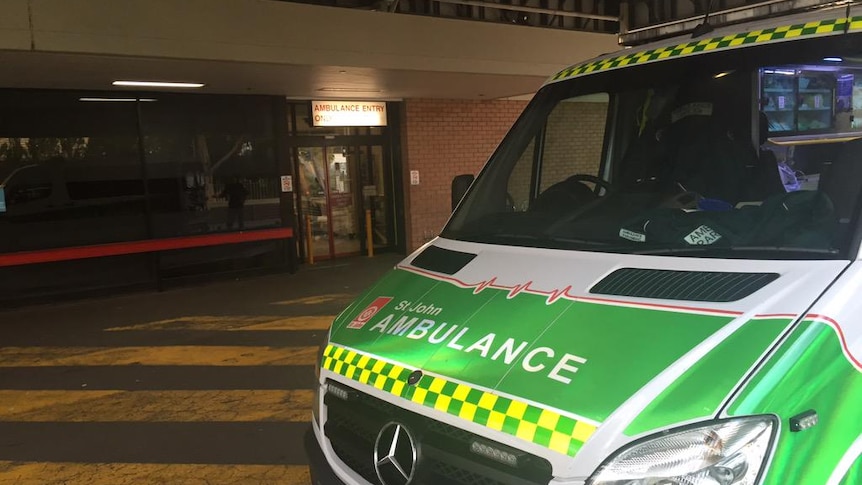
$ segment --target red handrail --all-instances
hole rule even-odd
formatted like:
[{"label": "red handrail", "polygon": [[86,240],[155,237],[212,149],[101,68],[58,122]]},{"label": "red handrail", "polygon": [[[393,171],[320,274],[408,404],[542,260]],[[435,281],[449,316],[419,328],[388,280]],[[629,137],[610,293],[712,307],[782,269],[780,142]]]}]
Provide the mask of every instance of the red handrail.
[{"label": "red handrail", "polygon": [[211,234],[120,242],[82,246],[67,247],[54,249],[15,252],[0,254],[0,267],[16,266],[41,263],[152,252],[248,242],[292,238],[293,234],[293,228],[276,228],[269,229]]}]

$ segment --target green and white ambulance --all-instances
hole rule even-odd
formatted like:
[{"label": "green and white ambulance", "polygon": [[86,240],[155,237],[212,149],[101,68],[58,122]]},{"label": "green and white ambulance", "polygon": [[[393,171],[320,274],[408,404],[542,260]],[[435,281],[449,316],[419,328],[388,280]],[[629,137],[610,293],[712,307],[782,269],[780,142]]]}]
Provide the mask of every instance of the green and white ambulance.
[{"label": "green and white ambulance", "polygon": [[472,184],[440,236],[413,253],[353,303],[334,322],[322,352],[312,428],[306,439],[315,484],[790,485],[862,485],[862,198],[862,7],[841,1],[798,13],[711,28],[611,54],[558,72],[539,91]]}]

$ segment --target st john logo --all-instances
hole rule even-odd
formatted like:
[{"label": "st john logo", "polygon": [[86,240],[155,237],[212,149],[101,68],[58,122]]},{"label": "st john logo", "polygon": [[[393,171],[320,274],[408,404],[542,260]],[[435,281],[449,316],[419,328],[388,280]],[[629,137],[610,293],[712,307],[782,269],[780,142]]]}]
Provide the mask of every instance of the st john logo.
[{"label": "st john logo", "polygon": [[352,321],[347,326],[347,328],[356,329],[360,329],[375,315],[393,299],[392,297],[378,297]]}]

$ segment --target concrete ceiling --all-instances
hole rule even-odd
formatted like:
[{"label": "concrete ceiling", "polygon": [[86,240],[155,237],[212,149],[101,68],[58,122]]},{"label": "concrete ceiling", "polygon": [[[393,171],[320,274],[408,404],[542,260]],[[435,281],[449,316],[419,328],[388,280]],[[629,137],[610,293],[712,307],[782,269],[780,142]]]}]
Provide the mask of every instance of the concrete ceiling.
[{"label": "concrete ceiling", "polygon": [[0,51],[0,87],[19,88],[134,90],[139,88],[113,87],[111,82],[118,79],[147,80],[190,81],[206,83],[206,87],[193,91],[206,93],[265,94],[310,99],[358,98],[392,100],[411,98],[495,99],[530,95],[547,79],[542,76],[445,72],[320,65],[299,65],[207,60],[168,59],[19,51]]},{"label": "concrete ceiling", "polygon": [[122,90],[111,85],[114,80],[194,81],[207,84],[198,92],[277,95],[307,99],[368,99],[391,100],[415,98],[494,99],[526,96],[536,91],[548,76],[574,62],[616,49],[615,35],[439,18],[261,0],[67,0],[4,0],[4,13],[0,18],[0,87],[105,90]]}]

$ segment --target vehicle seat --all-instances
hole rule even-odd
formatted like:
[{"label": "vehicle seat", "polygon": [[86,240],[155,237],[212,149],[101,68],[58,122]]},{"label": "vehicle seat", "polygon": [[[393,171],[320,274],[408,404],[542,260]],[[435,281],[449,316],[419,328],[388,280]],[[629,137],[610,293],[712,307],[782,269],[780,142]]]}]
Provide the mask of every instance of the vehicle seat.
[{"label": "vehicle seat", "polygon": [[769,120],[765,113],[759,112],[759,155],[750,167],[751,175],[750,180],[752,184],[751,197],[752,200],[766,200],[769,196],[786,192],[779,172],[778,159],[773,151],[764,147],[768,140]]},{"label": "vehicle seat", "polygon": [[671,162],[671,178],[678,190],[695,192],[706,198],[718,199],[733,204],[746,199],[748,194],[746,167],[756,163],[756,156],[749,141],[738,140],[729,124],[713,112],[718,108],[708,101],[699,101],[680,106],[675,112],[674,120],[668,130]]},{"label": "vehicle seat", "polygon": [[849,222],[855,210],[860,203],[860,187],[862,187],[862,139],[845,143],[836,158],[821,175],[820,189],[827,194],[832,201],[839,222],[845,224]]},{"label": "vehicle seat", "polygon": [[556,214],[566,213],[575,208],[581,207],[597,198],[595,191],[586,185],[570,177],[562,181],[555,183],[543,191],[533,202],[530,208],[531,211]]}]

